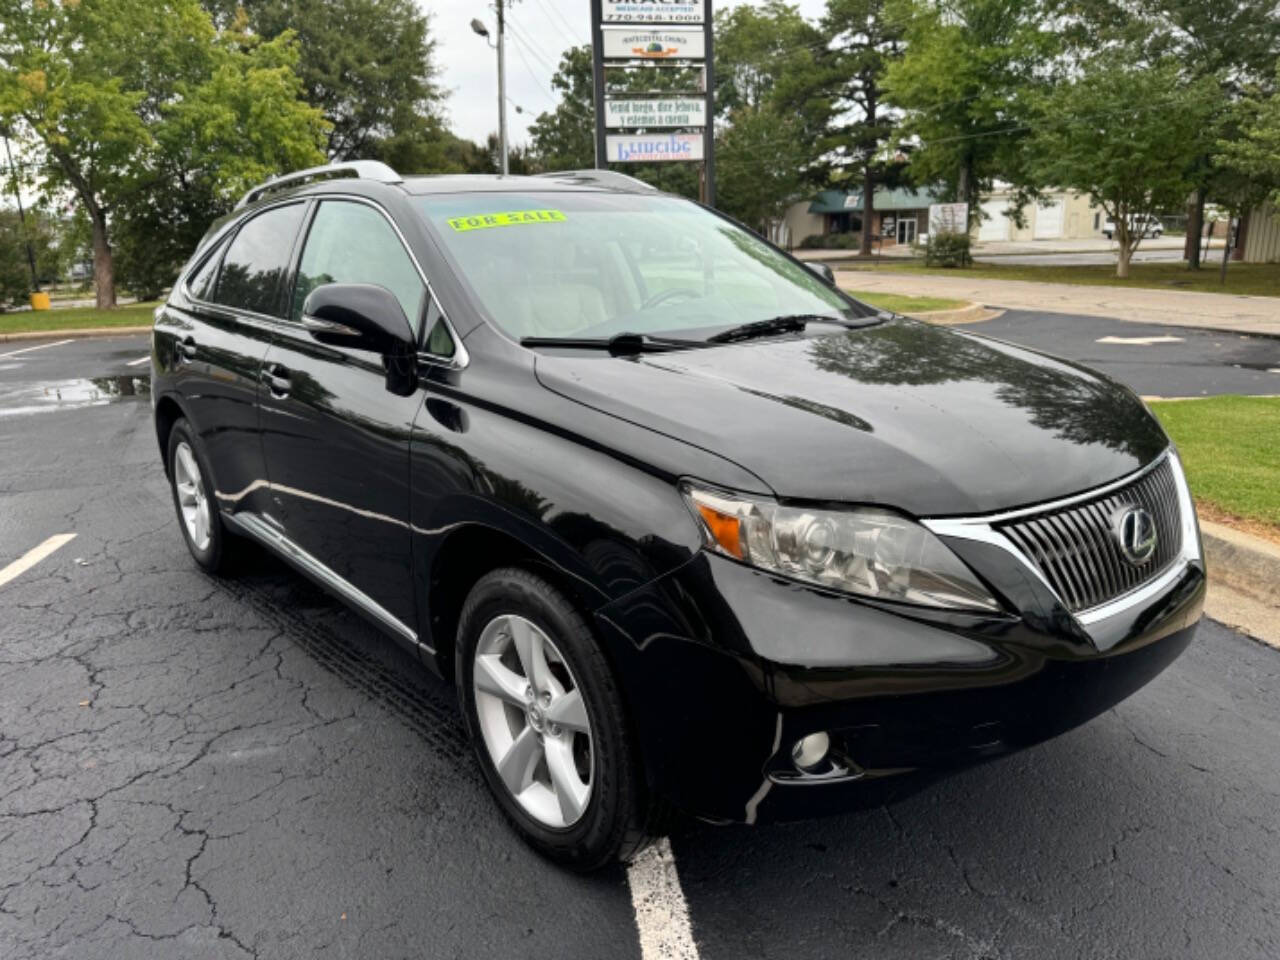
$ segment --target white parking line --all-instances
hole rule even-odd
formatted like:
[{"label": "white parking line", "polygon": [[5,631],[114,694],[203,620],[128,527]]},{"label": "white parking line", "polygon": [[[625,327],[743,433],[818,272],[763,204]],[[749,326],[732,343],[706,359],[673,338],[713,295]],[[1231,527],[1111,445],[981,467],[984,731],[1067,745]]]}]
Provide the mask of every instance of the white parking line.
[{"label": "white parking line", "polygon": [[0,587],[17,577],[44,559],[75,538],[78,534],[72,533],[68,533],[52,536],[7,566],[0,570]]},{"label": "white parking line", "polygon": [[1170,335],[1163,335],[1159,336],[1139,337],[1129,337],[1107,336],[1096,340],[1095,342],[1105,344],[1142,345],[1145,346],[1164,343],[1171,343],[1184,342],[1184,338]]},{"label": "white parking line", "polygon": [[669,840],[664,838],[638,856],[630,865],[627,872],[643,960],[698,960],[699,954],[693,939],[686,900],[683,894]]},{"label": "white parking line", "polygon": [[57,346],[73,342],[73,339],[68,338],[60,341],[38,345],[0,354],[0,359],[6,359],[30,352]]},{"label": "white parking line", "polygon": [[151,359],[151,355],[149,354],[137,359],[126,363],[126,365],[131,367],[143,364],[149,362]]}]

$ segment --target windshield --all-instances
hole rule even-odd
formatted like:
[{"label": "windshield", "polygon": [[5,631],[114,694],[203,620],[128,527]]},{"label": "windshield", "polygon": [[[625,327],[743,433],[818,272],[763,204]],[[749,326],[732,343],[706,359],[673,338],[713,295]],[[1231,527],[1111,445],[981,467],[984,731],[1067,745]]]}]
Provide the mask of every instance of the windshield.
[{"label": "windshield", "polygon": [[621,332],[705,337],[740,324],[791,315],[820,316],[845,321],[874,317],[875,311],[832,290],[808,269],[788,259],[758,238],[692,203],[671,197],[627,194],[550,192],[449,194],[418,198],[422,209],[438,230],[449,255],[493,320],[511,337],[608,337]]}]

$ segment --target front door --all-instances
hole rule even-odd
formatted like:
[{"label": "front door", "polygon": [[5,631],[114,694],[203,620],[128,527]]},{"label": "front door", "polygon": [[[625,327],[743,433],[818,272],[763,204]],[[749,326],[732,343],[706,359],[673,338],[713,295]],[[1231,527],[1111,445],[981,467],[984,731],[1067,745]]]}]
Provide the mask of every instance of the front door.
[{"label": "front door", "polygon": [[903,217],[898,220],[897,229],[897,244],[908,245],[914,242],[916,233],[916,221],[913,215],[910,217]]},{"label": "front door", "polygon": [[382,357],[371,352],[324,345],[313,339],[300,322],[303,304],[309,291],[328,283],[361,283],[382,285],[396,295],[415,330],[419,332],[426,299],[426,285],[389,219],[379,207],[354,200],[324,199],[316,207],[304,241],[288,319],[264,358],[262,402],[263,444],[275,515],[287,540],[340,579],[337,588],[353,587],[377,605],[374,615],[404,635],[417,618],[411,583],[409,505],[409,440],[413,421],[423,398],[420,390],[401,397],[387,390]]}]

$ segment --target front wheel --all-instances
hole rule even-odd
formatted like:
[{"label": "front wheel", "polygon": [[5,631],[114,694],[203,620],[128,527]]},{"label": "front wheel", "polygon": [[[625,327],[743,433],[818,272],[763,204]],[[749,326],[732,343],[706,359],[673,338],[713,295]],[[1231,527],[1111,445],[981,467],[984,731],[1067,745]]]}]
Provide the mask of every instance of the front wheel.
[{"label": "front wheel", "polygon": [[638,853],[658,831],[657,816],[660,806],[649,796],[613,673],[587,623],[563,594],[543,578],[528,570],[510,568],[489,572],[471,590],[461,616],[456,647],[456,675],[460,699],[482,770],[502,810],[526,841],[551,858],[579,870],[591,870]]}]

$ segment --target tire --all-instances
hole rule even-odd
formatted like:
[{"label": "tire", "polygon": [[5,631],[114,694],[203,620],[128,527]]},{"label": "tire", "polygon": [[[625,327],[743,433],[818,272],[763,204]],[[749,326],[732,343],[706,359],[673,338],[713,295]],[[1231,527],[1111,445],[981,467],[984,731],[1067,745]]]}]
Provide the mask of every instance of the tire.
[{"label": "tire", "polygon": [[1113,234],[1110,232],[1105,232],[1104,230],[1104,235],[1107,240],[1109,241],[1113,239]]},{"label": "tire", "polygon": [[[172,427],[168,438],[167,463],[172,497],[182,535],[192,556],[200,567],[210,573],[227,573],[234,552],[230,542],[233,538],[228,534],[222,521],[216,499],[213,495],[212,476],[205,456],[186,418],[179,418]],[[189,519],[192,509],[204,521],[193,526]]]},{"label": "tire", "polygon": [[[460,617],[455,654],[459,699],[483,774],[507,819],[530,845],[556,862],[584,872],[633,857],[661,832],[666,822],[666,804],[650,797],[614,675],[586,621],[564,595],[540,575],[521,568],[503,568],[483,576],[471,590]],[[541,675],[539,690],[530,695],[530,674]],[[583,712],[566,710],[577,692]],[[541,667],[534,649],[541,650]]]}]

